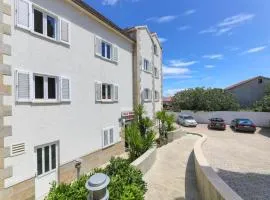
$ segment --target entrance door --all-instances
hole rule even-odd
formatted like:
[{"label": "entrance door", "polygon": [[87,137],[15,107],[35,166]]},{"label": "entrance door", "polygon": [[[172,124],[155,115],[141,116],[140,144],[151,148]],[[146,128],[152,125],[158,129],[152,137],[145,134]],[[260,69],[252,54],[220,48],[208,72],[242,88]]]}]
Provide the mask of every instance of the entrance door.
[{"label": "entrance door", "polygon": [[51,187],[51,183],[54,182],[58,182],[58,144],[56,143],[51,143],[53,144],[48,144],[36,147],[35,149],[36,159],[36,166],[37,166],[35,182],[35,195],[37,200],[43,200],[44,198],[48,193]]}]

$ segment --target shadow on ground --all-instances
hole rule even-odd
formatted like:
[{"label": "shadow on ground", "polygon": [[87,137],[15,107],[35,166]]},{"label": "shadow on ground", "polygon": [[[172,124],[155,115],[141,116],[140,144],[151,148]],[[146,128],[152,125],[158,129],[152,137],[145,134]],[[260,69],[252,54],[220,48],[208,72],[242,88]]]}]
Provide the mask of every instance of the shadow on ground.
[{"label": "shadow on ground", "polygon": [[[192,151],[188,159],[185,175],[185,200],[199,200],[199,198],[197,186],[196,176],[195,169],[194,156],[194,152]],[[177,198],[176,200],[178,200]]]},{"label": "shadow on ground", "polygon": [[270,128],[261,128],[261,130],[257,133],[262,135],[264,135],[262,136],[269,137],[270,139]]},{"label": "shadow on ground", "polygon": [[270,196],[270,174],[247,173],[243,173],[228,171],[222,169],[218,169],[218,175],[240,196],[244,199],[247,200],[255,200],[253,199],[262,200],[268,200]]}]

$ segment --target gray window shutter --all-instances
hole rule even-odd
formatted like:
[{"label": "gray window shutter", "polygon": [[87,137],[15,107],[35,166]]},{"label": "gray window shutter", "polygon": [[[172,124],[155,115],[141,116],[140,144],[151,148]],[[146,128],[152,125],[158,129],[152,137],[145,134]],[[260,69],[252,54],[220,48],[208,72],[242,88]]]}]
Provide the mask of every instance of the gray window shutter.
[{"label": "gray window shutter", "polygon": [[101,38],[100,38],[97,36],[95,36],[95,53],[96,55],[101,56],[102,46],[102,42]]},{"label": "gray window shutter", "polygon": [[153,94],[152,90],[149,90],[149,99],[152,100],[152,92]]},{"label": "gray window shutter", "polygon": [[32,101],[32,83],[33,79],[32,77],[32,73],[23,71],[16,71],[16,101],[19,102],[28,102]]},{"label": "gray window shutter", "polygon": [[108,139],[109,133],[108,132],[110,131],[106,130],[103,130],[103,147],[105,147],[109,145],[109,140]]},{"label": "gray window shutter", "polygon": [[100,82],[95,82],[95,98],[96,102],[100,102],[102,99],[102,83]]},{"label": "gray window shutter", "polygon": [[113,88],[114,94],[114,101],[117,102],[119,101],[119,86],[118,85],[114,85],[114,90]]},{"label": "gray window shutter", "polygon": [[70,79],[63,77],[61,77],[60,85],[61,87],[61,101],[63,102],[67,102],[71,101],[71,88]]},{"label": "gray window shutter", "polygon": [[32,5],[29,1],[25,0],[16,0],[16,25],[21,28],[28,29],[28,31],[31,27],[31,21]]},{"label": "gray window shutter", "polygon": [[114,45],[113,46],[113,61],[118,62],[119,57],[118,52],[118,47]]},{"label": "gray window shutter", "polygon": [[64,19],[60,19],[60,40],[65,43],[70,43],[70,26],[69,22],[68,22],[65,20]]},{"label": "gray window shutter", "polygon": [[114,129],[112,128],[108,131],[110,131],[110,136],[109,134],[110,138],[110,144],[113,144],[114,142]]}]

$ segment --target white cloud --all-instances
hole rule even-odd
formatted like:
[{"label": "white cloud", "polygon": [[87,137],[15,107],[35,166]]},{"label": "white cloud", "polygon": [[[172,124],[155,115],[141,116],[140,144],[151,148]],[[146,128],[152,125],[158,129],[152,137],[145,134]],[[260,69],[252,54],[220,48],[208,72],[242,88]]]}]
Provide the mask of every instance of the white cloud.
[{"label": "white cloud", "polygon": [[195,61],[188,61],[186,62],[182,60],[170,60],[168,61],[170,66],[177,67],[187,67],[195,64],[199,62]]},{"label": "white cloud", "polygon": [[191,27],[186,25],[187,26],[182,26],[178,28],[176,28],[180,31],[184,31],[190,29],[191,29]]},{"label": "white cloud", "polygon": [[253,14],[242,14],[244,13],[240,14],[230,17],[226,18],[221,22],[218,25],[218,27],[224,27],[233,26],[237,26],[247,21],[251,20],[256,16]]},{"label": "white cloud", "polygon": [[258,47],[252,48],[242,53],[242,55],[245,54],[256,53],[264,50],[268,47],[266,46],[260,46]]},{"label": "white cloud", "polygon": [[205,65],[205,68],[212,69],[210,68],[215,68],[215,66],[213,65]]},{"label": "white cloud", "polygon": [[196,13],[195,12],[197,11],[194,9],[189,9],[191,10],[187,10],[182,14],[186,16]]},{"label": "white cloud", "polygon": [[166,15],[168,16],[154,17],[149,18],[145,21],[152,21],[158,23],[165,23],[170,22],[178,18],[178,16],[174,15]]},{"label": "white cloud", "polygon": [[184,91],[186,89],[180,88],[172,88],[174,89],[169,89],[165,91],[165,96],[173,96],[178,92]]},{"label": "white cloud", "polygon": [[190,79],[194,77],[191,75],[165,75],[163,78],[164,80],[175,79],[179,80],[180,79]]},{"label": "white cloud", "polygon": [[163,66],[163,74],[166,75],[181,75],[189,73],[191,71],[187,68],[179,68],[169,67]]},{"label": "white cloud", "polygon": [[160,37],[159,36],[159,40],[162,44],[163,43],[168,41],[168,39]]},{"label": "white cloud", "polygon": [[216,25],[204,30],[203,30],[198,33],[201,34],[211,33],[216,36],[218,36],[222,35],[226,33],[229,35],[231,35],[233,29],[238,27],[248,21],[250,21],[256,16],[253,14],[246,14],[242,13],[242,14],[235,15],[230,17],[228,17],[223,20]]},{"label": "white cloud", "polygon": [[202,56],[203,58],[210,59],[220,59],[218,60],[223,59],[224,56],[221,54],[209,54],[211,55],[206,55]]},{"label": "white cloud", "polygon": [[[117,4],[117,3],[121,1],[119,0],[103,0],[102,3],[104,5],[113,6]],[[137,2],[141,0],[128,0],[132,2]]]},{"label": "white cloud", "polygon": [[111,5],[111,6],[116,4],[121,0],[103,0],[102,4],[105,5]]}]

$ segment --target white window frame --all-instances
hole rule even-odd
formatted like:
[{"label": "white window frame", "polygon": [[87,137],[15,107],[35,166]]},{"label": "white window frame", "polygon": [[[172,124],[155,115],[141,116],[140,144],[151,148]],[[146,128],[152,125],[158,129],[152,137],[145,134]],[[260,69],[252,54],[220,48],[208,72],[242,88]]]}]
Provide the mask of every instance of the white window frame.
[{"label": "white window frame", "polygon": [[144,71],[148,73],[152,73],[151,64],[151,62],[147,59],[144,58],[143,61],[143,71]]},{"label": "white window frame", "polygon": [[[36,176],[39,177],[43,177],[49,174],[58,170],[59,164],[59,142],[54,142],[46,144],[37,146],[34,148],[35,152],[36,166]],[[39,174],[38,176],[38,170],[37,155],[37,151],[38,149],[42,149],[42,174]],[[45,172],[45,147],[46,147],[49,146],[49,171]],[[52,145],[55,145],[56,149],[55,148],[56,154],[56,159],[55,157],[56,162],[56,166],[55,169],[52,169],[52,165],[51,148]]]},{"label": "white window frame", "polygon": [[[67,20],[62,18],[56,14],[46,9],[41,7],[38,5],[27,0],[22,0],[29,3],[29,27],[26,27],[17,23],[18,19],[17,18],[17,13],[16,16],[16,26],[19,28],[25,29],[32,33],[33,34],[42,37],[46,39],[54,42],[61,43],[68,45],[70,45],[71,38],[70,37],[71,33],[71,29],[70,22]],[[43,13],[43,32],[42,34],[38,32],[34,31],[34,11],[35,9]],[[55,36],[54,38],[47,36],[47,16],[49,16],[55,19]],[[69,41],[68,42],[61,40],[61,20],[66,21],[64,22],[68,23],[68,37]],[[18,3],[18,0],[16,0],[16,7]]]},{"label": "white window frame", "polygon": [[[40,35],[49,39],[57,41],[56,40],[58,39],[59,31],[59,17],[47,11],[46,11],[38,6],[37,6],[33,4],[32,9],[32,19],[29,20],[32,20],[32,26],[33,24],[32,30],[35,34]],[[43,33],[36,32],[34,29],[35,22],[34,11],[35,10],[36,10],[42,13],[43,19]],[[54,30],[55,37],[49,37],[47,34],[47,16],[51,17],[55,19],[55,32]]]},{"label": "white window frame", "polygon": [[[109,147],[115,144],[116,142],[116,140],[115,135],[116,137],[115,130],[116,130],[115,126],[108,126],[110,127],[103,128],[102,131],[102,147],[105,148]],[[108,143],[106,146],[104,143],[105,135],[105,131],[108,131],[107,139]],[[110,132],[111,128],[113,131],[113,140],[111,143],[110,138]]]},{"label": "white window frame", "polygon": [[[109,60],[113,60],[113,44],[110,43],[102,39],[101,42],[101,56],[105,59]],[[110,58],[108,58],[107,49],[109,45],[110,47]],[[102,55],[103,49],[103,42],[105,45],[105,56]]]},{"label": "white window frame", "polygon": [[[33,93],[33,103],[56,103],[60,102],[60,77],[58,76],[48,75],[37,73],[33,73]],[[36,99],[35,94],[35,76],[38,76],[43,77],[43,86],[44,98],[42,99]],[[48,78],[55,78],[56,99],[49,99],[48,96]]]},{"label": "white window frame", "polygon": [[[112,102],[114,99],[114,85],[112,84],[106,83],[102,83],[101,86],[101,100],[104,102]],[[109,87],[107,86],[110,86],[111,97],[109,100],[108,96],[108,93]],[[103,98],[103,85],[105,85],[105,98]]]},{"label": "white window frame", "polygon": [[[143,98],[144,102],[148,102],[152,101],[152,99],[151,95],[152,97],[151,92],[152,92],[149,88],[145,88],[143,91],[143,96],[144,100]],[[147,93],[147,97],[146,99],[146,95]]]}]

